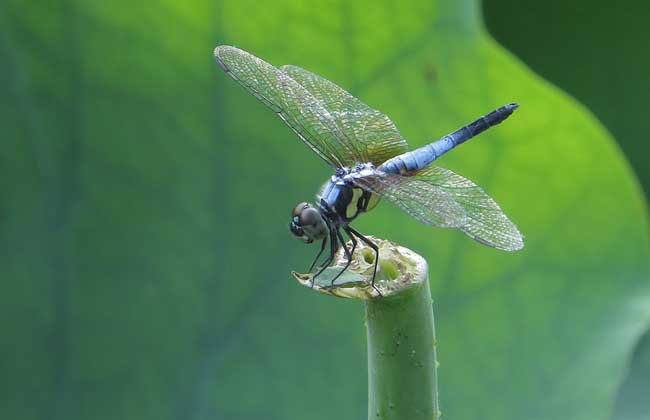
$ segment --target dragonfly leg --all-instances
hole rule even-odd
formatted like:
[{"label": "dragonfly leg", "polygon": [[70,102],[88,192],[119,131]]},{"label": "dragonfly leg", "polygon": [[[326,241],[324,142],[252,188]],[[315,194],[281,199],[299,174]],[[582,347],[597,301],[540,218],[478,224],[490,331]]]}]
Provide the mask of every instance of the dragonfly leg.
[{"label": "dragonfly leg", "polygon": [[353,236],[348,233],[351,239],[353,245],[351,250],[348,250],[347,246],[341,233],[338,229],[336,231],[337,237],[341,243],[344,251],[347,258],[347,262],[344,268],[332,279],[330,287],[333,287],[335,280],[345,272],[349,267],[351,263],[352,257],[355,251],[357,245],[357,241]]},{"label": "dragonfly leg", "polygon": [[330,254],[325,260],[323,264],[315,275],[313,275],[311,283],[311,289],[314,286],[315,278],[319,276],[332,262],[338,249],[338,245],[335,230],[333,226],[328,223],[329,230],[330,246]]},{"label": "dragonfly leg", "polygon": [[375,244],[356,230],[349,226],[348,226],[345,228],[349,235],[353,235],[357,237],[371,248],[374,250],[375,255],[373,277],[372,275],[371,287],[381,296],[383,295],[375,285],[375,280],[378,264],[379,255],[379,251],[377,245]]},{"label": "dragonfly leg", "polygon": [[311,272],[315,266],[318,260],[322,254],[325,248],[327,240],[327,236],[322,240],[320,250],[313,261],[308,271]]}]

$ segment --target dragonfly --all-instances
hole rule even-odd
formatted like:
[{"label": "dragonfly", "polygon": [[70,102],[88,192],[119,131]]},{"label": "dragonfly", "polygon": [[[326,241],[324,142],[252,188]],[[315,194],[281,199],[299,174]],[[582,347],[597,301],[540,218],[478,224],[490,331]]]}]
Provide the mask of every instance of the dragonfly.
[{"label": "dragonfly", "polygon": [[[381,199],[391,202],[422,223],[440,228],[456,228],[483,245],[506,251],[516,251],[524,248],[523,236],[494,200],[472,181],[448,169],[430,164],[452,149],[508,118],[518,106],[515,102],[501,106],[457,130],[425,146],[412,150],[393,122],[384,114],[372,108],[334,83],[298,66],[285,65],[278,68],[247,52],[232,46],[218,46],[213,53],[217,62],[228,75],[269,108],[314,152],[332,168],[334,173],[317,194],[315,204],[303,202],[293,208],[289,225],[290,231],[305,244],[320,241],[320,250],[310,267],[310,272],[316,268],[310,284],[331,264],[342,246],[347,264],[331,279],[331,288],[339,276],[348,269],[359,240],[373,250],[375,255],[371,286],[381,295],[375,284],[379,252],[376,244],[350,225],[358,216],[373,209]],[[320,265],[316,265],[329,244],[329,254]],[[343,232],[348,236],[350,245],[346,244]]]}]

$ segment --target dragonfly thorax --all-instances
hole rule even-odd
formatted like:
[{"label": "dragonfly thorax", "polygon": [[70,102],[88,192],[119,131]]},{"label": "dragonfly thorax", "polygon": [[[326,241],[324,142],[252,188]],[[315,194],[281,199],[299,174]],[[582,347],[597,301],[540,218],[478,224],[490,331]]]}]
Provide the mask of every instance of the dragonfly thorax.
[{"label": "dragonfly thorax", "polygon": [[366,175],[371,172],[375,172],[372,164],[368,163],[366,164],[359,164],[352,169],[348,168],[339,168],[336,172],[322,188],[318,196],[321,213],[328,219],[333,221],[338,225],[344,225],[356,218],[361,213],[372,209],[380,201],[378,196],[358,186],[355,181],[358,177]]}]

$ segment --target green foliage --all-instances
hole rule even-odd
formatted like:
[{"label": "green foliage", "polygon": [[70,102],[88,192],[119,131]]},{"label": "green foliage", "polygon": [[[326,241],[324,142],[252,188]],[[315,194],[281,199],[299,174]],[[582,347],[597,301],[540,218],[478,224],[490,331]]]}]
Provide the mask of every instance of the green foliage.
[{"label": "green foliage", "polygon": [[630,360],[628,368],[628,375],[622,384],[618,393],[613,418],[619,420],[638,420],[647,418],[650,408],[650,401],[647,396],[650,389],[650,360],[650,332],[646,332],[640,341],[635,350],[633,358]]},{"label": "green foliage", "polygon": [[407,245],[428,259],[438,330],[440,405],[445,419],[607,419],[634,345],[650,319],[649,251],[646,211],[637,184],[611,138],[585,109],[540,79],[493,42],[481,28],[474,1],[415,2],[407,8],[392,2],[349,2],[313,5],[287,0],[262,8],[255,2],[86,2],[43,5],[7,0],[0,7],[0,74],[4,83],[0,109],[3,145],[0,155],[0,263],[3,268],[0,326],[3,334],[0,418],[32,419],[298,419],[365,418],[366,408],[365,340],[360,306],[319,296],[297,286],[288,272],[305,270],[316,250],[297,243],[287,230],[290,208],[311,196],[329,174],[327,168],[266,109],[222,73],[212,61],[212,49],[219,44],[235,44],[275,64],[294,63],[321,74],[391,116],[414,148],[439,137],[493,108],[514,100],[522,105],[514,117],[446,156],[440,164],[469,177],[490,192],[527,237],[525,250],[514,255],[482,247],[458,232],[426,228],[385,203],[359,221],[357,229]]},{"label": "green foliage", "polygon": [[650,63],[650,55],[639,52],[646,50],[650,31],[646,23],[650,14],[648,3],[642,0],[631,0],[614,7],[609,0],[580,0],[567,2],[563,0],[547,0],[543,2],[527,2],[508,0],[483,0],[486,23],[491,33],[537,72],[587,105],[613,134],[628,158],[646,192],[646,197],[650,196],[650,166],[647,158],[650,154],[650,144],[647,140],[647,105],[650,100],[650,79],[647,74]]}]

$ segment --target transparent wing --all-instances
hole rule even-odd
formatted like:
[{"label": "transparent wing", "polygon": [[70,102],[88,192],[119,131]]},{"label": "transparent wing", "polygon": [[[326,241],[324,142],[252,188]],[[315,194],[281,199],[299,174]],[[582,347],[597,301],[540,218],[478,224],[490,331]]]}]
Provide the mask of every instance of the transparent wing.
[{"label": "transparent wing", "polygon": [[363,162],[365,157],[345,135],[330,112],[305,88],[285,73],[257,57],[242,50],[229,46],[218,46],[214,52],[215,58],[224,71],[278,115],[311,149],[327,162],[337,167],[348,166],[358,162]]},{"label": "transparent wing", "polygon": [[[390,175],[379,172],[379,176],[358,179],[359,184],[395,203],[417,219],[429,224],[428,220],[441,213],[445,215],[457,211],[449,202],[450,198],[460,209],[460,213],[464,216],[459,224],[451,227],[457,227],[476,241],[495,248],[510,251],[515,251],[523,248],[523,237],[517,228],[507,217],[495,201],[473,182],[445,168],[430,166],[410,176]],[[430,196],[430,191],[435,191],[436,196]],[[439,196],[444,199],[439,202]]]},{"label": "transparent wing", "polygon": [[424,224],[448,228],[459,228],[467,224],[467,216],[465,210],[455,199],[453,195],[437,186],[415,178],[376,171],[371,175],[356,178],[354,182],[359,186],[374,193],[391,202]]},{"label": "transparent wing", "polygon": [[467,217],[467,223],[460,228],[466,234],[481,243],[501,250],[514,251],[522,249],[524,245],[522,235],[517,228],[508,218],[499,206],[485,191],[470,180],[459,175],[448,169],[435,166],[430,166],[418,172],[413,177],[418,180],[436,186],[453,195],[455,199],[465,210]]},{"label": "transparent wing", "polygon": [[408,145],[393,122],[384,114],[370,107],[337,85],[324,78],[299,67],[291,65],[284,65],[280,69],[302,85],[315,97],[320,100],[323,105],[334,117],[347,138],[351,140],[366,160],[377,166],[390,158],[408,151]]}]

